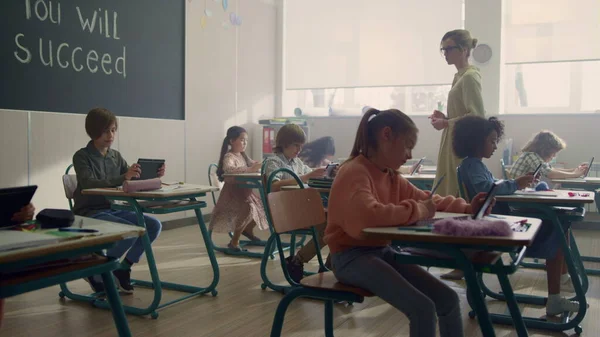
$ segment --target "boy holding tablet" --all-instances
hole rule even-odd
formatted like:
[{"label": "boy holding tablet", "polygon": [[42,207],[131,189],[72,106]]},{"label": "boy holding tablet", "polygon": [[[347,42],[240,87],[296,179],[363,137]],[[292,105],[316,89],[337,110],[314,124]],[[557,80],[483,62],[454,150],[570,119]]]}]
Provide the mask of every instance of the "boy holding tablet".
[{"label": "boy holding tablet", "polygon": [[[110,111],[103,108],[94,108],[87,114],[85,124],[86,131],[91,139],[86,146],[75,153],[73,157],[73,164],[77,177],[77,187],[74,193],[74,214],[131,225],[137,225],[137,218],[134,211],[126,211],[112,210],[109,201],[102,196],[83,195],[81,191],[85,189],[115,187],[122,185],[123,181],[140,178],[142,171],[139,164],[128,165],[119,152],[111,148],[118,128],[117,117]],[[122,268],[113,272],[120,290],[126,293],[131,293],[133,288],[130,282],[131,266],[139,261],[144,251],[141,237],[121,241],[107,251],[109,257],[121,258],[127,251],[126,257],[122,260]],[[159,220],[148,215],[144,215],[147,233],[151,242],[157,238],[161,230],[162,226]],[[86,278],[95,292],[105,291],[100,276]],[[157,176],[162,177],[165,173],[165,166],[163,165],[158,169]]]}]

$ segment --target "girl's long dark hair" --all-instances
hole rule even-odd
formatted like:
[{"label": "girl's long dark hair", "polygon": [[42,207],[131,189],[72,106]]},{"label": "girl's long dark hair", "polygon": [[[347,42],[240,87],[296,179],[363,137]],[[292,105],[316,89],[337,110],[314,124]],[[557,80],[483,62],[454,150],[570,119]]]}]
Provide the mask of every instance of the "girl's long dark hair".
[{"label": "girl's long dark hair", "polygon": [[335,155],[335,150],[334,139],[331,137],[328,136],[319,138],[314,141],[309,143],[304,146],[299,156],[305,164],[311,167],[317,167],[327,156],[331,156]]},{"label": "girl's long dark hair", "polygon": [[[220,156],[218,163],[217,174],[219,181],[224,181],[223,175],[224,173],[223,163],[224,157],[229,150],[230,145],[232,141],[234,141],[241,136],[242,133],[248,133],[244,128],[237,126],[231,126],[227,131],[226,137],[224,139],[222,145]],[[245,152],[241,153],[245,160],[248,167],[252,166],[251,165],[251,159],[247,156]]]}]

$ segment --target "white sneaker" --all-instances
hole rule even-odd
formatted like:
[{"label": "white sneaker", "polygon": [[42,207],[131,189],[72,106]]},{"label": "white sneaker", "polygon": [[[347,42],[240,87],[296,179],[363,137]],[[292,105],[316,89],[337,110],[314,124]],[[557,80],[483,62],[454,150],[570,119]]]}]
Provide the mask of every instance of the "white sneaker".
[{"label": "white sneaker", "polygon": [[549,316],[553,316],[558,315],[564,312],[577,312],[579,309],[579,302],[575,301],[570,301],[563,297],[556,299],[555,300],[553,296],[549,296],[548,301],[546,307],[546,314]]},{"label": "white sneaker", "polygon": [[575,291],[572,281],[571,283],[571,278],[568,278],[566,281],[562,282],[561,283],[560,288],[561,292],[571,293],[575,293]]}]

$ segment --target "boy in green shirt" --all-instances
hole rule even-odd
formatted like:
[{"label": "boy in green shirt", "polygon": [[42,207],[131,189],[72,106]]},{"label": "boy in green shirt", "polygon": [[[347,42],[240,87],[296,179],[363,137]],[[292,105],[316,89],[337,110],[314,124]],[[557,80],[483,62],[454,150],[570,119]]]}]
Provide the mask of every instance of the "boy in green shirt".
[{"label": "boy in green shirt", "polygon": [[[135,212],[129,211],[112,210],[107,199],[102,196],[84,195],[80,192],[84,189],[114,187],[120,186],[124,181],[140,177],[141,169],[138,164],[128,165],[119,152],[111,148],[116,134],[118,125],[116,116],[107,109],[94,108],[87,115],[85,123],[86,132],[91,138],[86,147],[76,152],[73,157],[73,164],[77,177],[77,187],[74,193],[75,204],[73,210],[75,214],[98,219],[132,225],[137,225],[137,217]],[[144,251],[141,237],[121,241],[107,251],[107,256],[116,258],[120,258],[127,252],[122,262],[123,268],[113,272],[120,290],[126,293],[133,293],[133,288],[130,282],[131,266],[139,261]],[[162,228],[161,222],[153,217],[144,215],[146,230],[151,243],[157,238]],[[94,291],[99,292],[104,291],[104,287],[99,276],[86,278]],[[165,169],[164,164],[158,171],[159,178],[165,175]]]}]

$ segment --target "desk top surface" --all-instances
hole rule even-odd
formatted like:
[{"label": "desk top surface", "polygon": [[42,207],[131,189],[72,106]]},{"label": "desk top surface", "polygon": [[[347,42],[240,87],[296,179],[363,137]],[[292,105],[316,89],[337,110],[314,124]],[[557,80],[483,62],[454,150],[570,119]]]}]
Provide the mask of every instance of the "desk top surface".
[{"label": "desk top surface", "polygon": [[146,198],[164,198],[182,196],[190,195],[200,193],[206,193],[220,190],[219,188],[205,185],[187,184],[179,184],[163,186],[161,189],[148,191],[142,191],[127,193],[119,188],[99,188],[82,190],[82,194],[87,195],[118,196],[123,197]]},{"label": "desk top surface", "polygon": [[552,182],[557,183],[579,184],[584,185],[588,184],[593,185],[600,185],[600,177],[588,177],[584,178],[577,178],[557,179],[553,179]]},{"label": "desk top surface", "polygon": [[[594,193],[590,192],[562,190],[555,190],[538,194],[532,193],[527,193],[507,195],[496,195],[496,201],[505,202],[529,202],[553,204],[569,204],[594,203]],[[554,195],[547,195],[552,194]]]},{"label": "desk top surface", "polygon": [[223,177],[244,177],[261,178],[262,176],[260,172],[254,172],[250,173],[225,173],[224,172]]},{"label": "desk top surface", "polygon": [[424,174],[420,173],[422,174],[413,174],[415,175],[404,174],[402,175],[405,179],[410,180],[434,180],[435,178],[435,174]]},{"label": "desk top surface", "polygon": [[[320,187],[313,187],[306,185],[305,184],[304,188],[310,188],[315,189],[319,192],[329,193],[331,190],[330,188]],[[295,190],[300,189],[300,186],[296,185],[289,185],[287,186],[281,186],[281,190]]]},{"label": "desk top surface", "polygon": [[[99,231],[95,233],[61,232],[62,236],[56,236],[49,234],[45,234],[50,238],[56,238],[55,242],[46,243],[36,246],[26,248],[0,251],[0,264],[19,261],[55,253],[70,251],[82,248],[120,241],[128,238],[141,236],[146,230],[141,227],[121,224],[107,221],[84,217],[76,216],[72,228],[93,229]],[[56,232],[57,228],[47,230],[36,230],[34,233],[36,238],[49,231]],[[2,247],[3,239],[2,231],[0,231],[0,248]],[[24,232],[10,231],[27,235],[31,233]],[[7,241],[5,244],[11,243]]]},{"label": "desk top surface", "polygon": [[[457,236],[443,235],[425,231],[401,230],[397,227],[376,227],[363,229],[364,235],[372,239],[393,240],[408,242],[433,243],[444,243],[476,246],[481,245],[510,247],[511,246],[527,246],[531,244],[535,236],[541,225],[541,219],[499,215],[492,218],[485,218],[489,220],[503,220],[511,224],[524,219],[531,225],[526,232],[513,232],[511,236],[506,237],[494,236]],[[464,214],[437,212],[435,218],[444,218],[460,216],[464,216]]]}]

